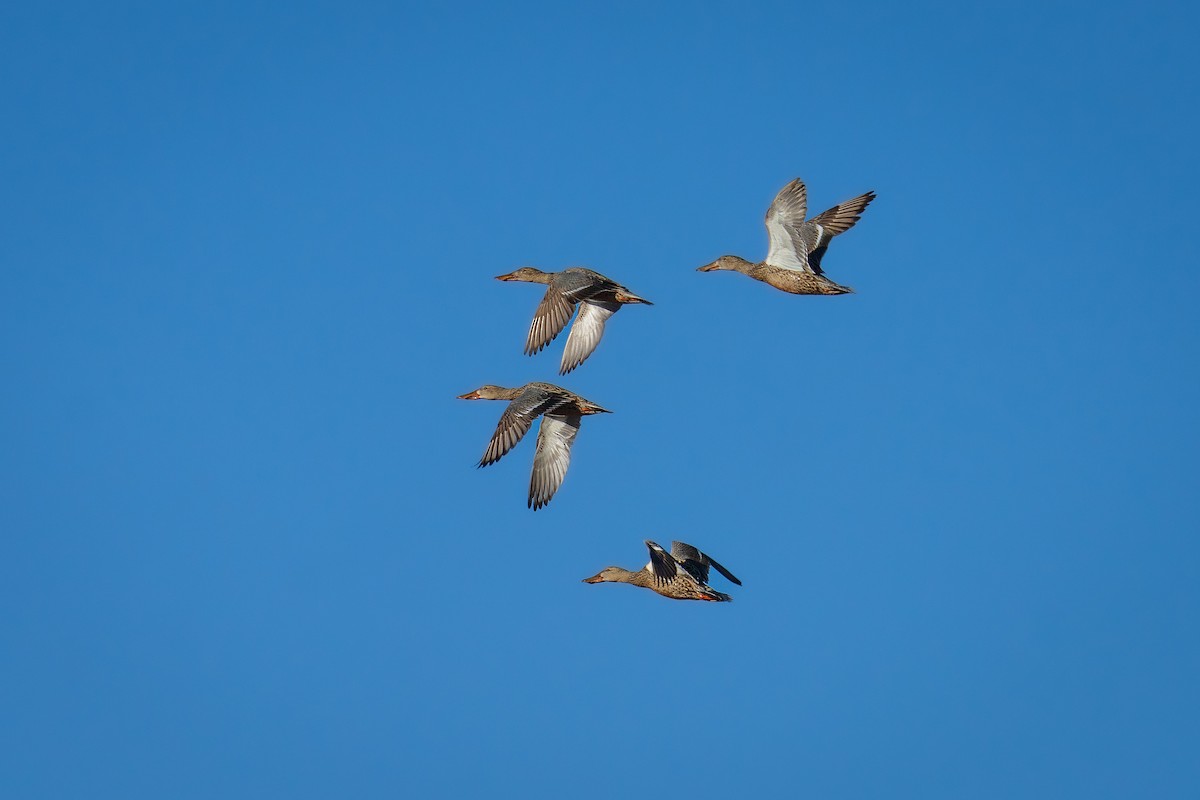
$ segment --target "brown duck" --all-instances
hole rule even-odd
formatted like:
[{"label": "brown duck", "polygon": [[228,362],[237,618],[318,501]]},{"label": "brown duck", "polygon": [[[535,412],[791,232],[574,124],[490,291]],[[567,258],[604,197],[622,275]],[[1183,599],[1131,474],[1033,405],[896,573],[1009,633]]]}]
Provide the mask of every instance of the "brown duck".
[{"label": "brown duck", "polygon": [[478,466],[484,467],[496,462],[515,446],[528,431],[537,417],[542,415],[531,477],[528,506],[536,510],[548,504],[562,483],[569,465],[571,447],[578,432],[582,416],[610,412],[591,401],[553,384],[533,382],[513,389],[488,384],[458,397],[469,400],[510,400]]},{"label": "brown duck", "polygon": [[590,356],[600,342],[607,320],[625,304],[653,304],[603,275],[582,267],[570,267],[558,272],[545,272],[533,267],[521,267],[513,272],[497,276],[497,280],[532,282],[546,285],[547,289],[531,323],[524,351],[527,355],[534,355],[550,343],[565,327],[578,305],[580,309],[567,340],[560,365],[560,374],[568,374]]},{"label": "brown duck", "polygon": [[637,572],[614,566],[607,567],[594,576],[583,580],[587,583],[612,582],[627,583],[650,589],[668,598],[676,599],[727,602],[733,599],[730,595],[716,591],[707,585],[710,565],[728,580],[740,586],[741,582],[723,566],[691,545],[674,540],[670,554],[652,540],[645,540],[650,557],[649,563]]},{"label": "brown duck", "polygon": [[726,255],[707,265],[699,267],[698,271],[730,270],[742,273],[783,291],[795,294],[842,294],[854,292],[852,288],[840,285],[824,276],[821,261],[833,237],[851,228],[860,218],[865,208],[876,196],[873,191],[843,202],[806,221],[807,206],[806,187],[798,177],[782,188],[766,213],[765,222],[770,242],[768,255],[763,262],[753,263],[735,255]]}]

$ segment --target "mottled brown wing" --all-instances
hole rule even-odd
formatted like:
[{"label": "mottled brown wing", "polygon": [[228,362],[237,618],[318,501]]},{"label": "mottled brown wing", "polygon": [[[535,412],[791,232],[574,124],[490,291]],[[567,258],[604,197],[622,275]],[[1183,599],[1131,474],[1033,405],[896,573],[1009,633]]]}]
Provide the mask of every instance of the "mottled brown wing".
[{"label": "mottled brown wing", "polygon": [[546,346],[560,333],[570,320],[575,308],[575,303],[564,294],[551,286],[547,290],[536,311],[530,327],[524,352],[528,355],[534,355]]},{"label": "mottled brown wing", "polygon": [[514,447],[529,430],[534,420],[543,413],[556,407],[563,402],[561,397],[539,390],[529,390],[510,402],[501,416],[495,431],[478,466],[483,467],[496,462]]},{"label": "mottled brown wing", "polygon": [[867,205],[877,196],[871,191],[835,206],[813,217],[809,222],[820,226],[830,237],[844,232],[852,227],[860,218]]}]

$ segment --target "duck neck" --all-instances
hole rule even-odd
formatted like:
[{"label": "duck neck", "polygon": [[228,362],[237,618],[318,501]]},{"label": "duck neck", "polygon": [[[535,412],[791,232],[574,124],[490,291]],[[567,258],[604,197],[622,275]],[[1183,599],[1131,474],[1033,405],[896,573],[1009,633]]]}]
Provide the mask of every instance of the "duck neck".
[{"label": "duck neck", "polygon": [[648,588],[653,588],[653,577],[647,570],[643,569],[638,571],[625,571],[621,579],[623,581],[638,586]]},{"label": "duck neck", "polygon": [[554,273],[545,272],[534,268],[529,268],[521,279],[527,282],[531,282],[540,284],[549,285],[554,277]]}]

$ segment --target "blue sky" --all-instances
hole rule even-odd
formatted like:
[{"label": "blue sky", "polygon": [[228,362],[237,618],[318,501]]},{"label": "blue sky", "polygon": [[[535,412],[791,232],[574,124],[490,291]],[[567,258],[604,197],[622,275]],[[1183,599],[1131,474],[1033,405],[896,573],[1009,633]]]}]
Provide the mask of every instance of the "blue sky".
[{"label": "blue sky", "polygon": [[[702,797],[1192,797],[1200,776],[1197,354],[1197,11],[1182,3],[715,5],[462,5],[430,11],[379,4],[197,4],[9,7],[0,12],[2,130],[0,198],[0,528],[4,533],[0,784],[11,797],[541,797],[671,793]],[[793,176],[805,179],[814,212],[872,188],[879,197],[823,262],[852,297],[792,297],[737,275],[693,271],[722,254],[765,255],[764,208]],[[585,420],[564,486],[546,510],[525,509],[533,438],[492,468],[474,469],[503,405],[453,399],[480,384],[555,380],[616,412]],[[520,351],[540,288],[492,279],[526,263],[549,269],[585,263],[656,303],[620,312],[596,354],[571,376],[555,377],[562,340],[534,359]],[[691,541],[743,579],[732,604],[675,603],[629,587],[579,583],[604,566],[644,564],[643,539]]]}]

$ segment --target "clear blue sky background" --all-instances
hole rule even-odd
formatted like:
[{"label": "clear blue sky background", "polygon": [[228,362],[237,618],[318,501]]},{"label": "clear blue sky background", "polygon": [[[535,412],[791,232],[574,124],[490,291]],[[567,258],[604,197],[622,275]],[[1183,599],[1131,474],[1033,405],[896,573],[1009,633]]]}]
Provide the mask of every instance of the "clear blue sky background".
[{"label": "clear blue sky background", "polygon": [[[741,796],[834,798],[1193,797],[1200,780],[1197,293],[1197,12],[1187,3],[749,3],[703,6],[473,4],[409,11],[392,4],[8,4],[0,14],[0,259],[0,528],[3,532],[0,788],[8,798]],[[617,412],[585,420],[567,482],[547,510],[525,509],[533,438],[488,470],[474,469],[503,406],[453,399],[480,384],[554,380],[562,340],[537,359],[520,351],[541,288],[492,280],[519,265],[592,265],[657,303],[620,312],[594,358],[560,382]],[[857,295],[791,297],[740,276],[693,271],[721,254],[765,255],[763,211],[792,176],[805,178],[814,211],[873,188],[880,197],[824,262]],[[645,537],[702,546],[743,578],[733,604],[675,603],[629,587],[579,583],[605,565],[643,565]]]}]

